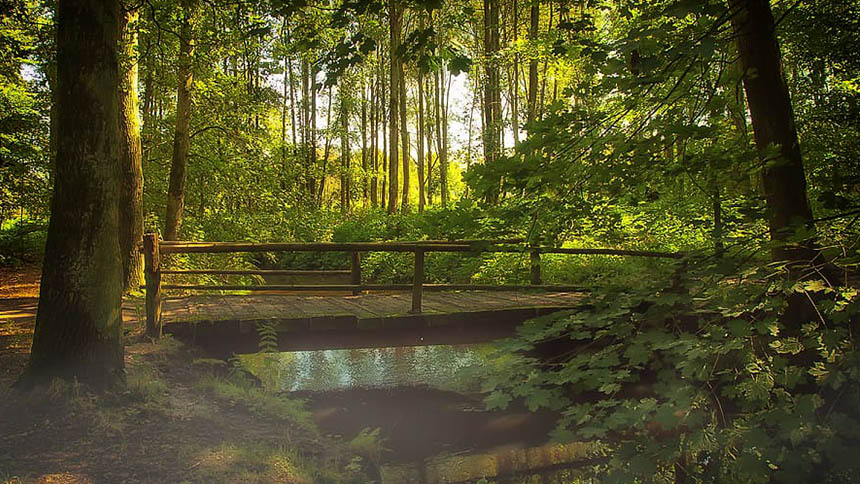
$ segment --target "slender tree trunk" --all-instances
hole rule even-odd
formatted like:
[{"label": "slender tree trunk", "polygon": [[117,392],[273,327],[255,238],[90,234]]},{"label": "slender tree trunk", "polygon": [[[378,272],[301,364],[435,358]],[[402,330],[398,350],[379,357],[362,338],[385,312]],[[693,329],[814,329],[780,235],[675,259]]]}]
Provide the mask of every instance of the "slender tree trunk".
[{"label": "slender tree trunk", "polygon": [[42,272],[39,303],[29,364],[21,383],[25,386],[58,377],[103,387],[121,384],[124,379],[121,303],[123,274],[119,235],[120,156],[118,91],[120,87],[118,50],[121,16],[120,3],[110,0],[59,1],[57,19],[57,131],[56,180]]},{"label": "slender tree trunk", "polygon": [[426,126],[427,122],[432,122],[433,118],[432,113],[432,108],[435,104],[433,100],[433,93],[430,89],[430,80],[425,78],[425,82],[422,88],[425,92],[424,96],[426,101],[425,129],[426,139],[426,170],[425,174],[426,182],[426,193],[427,205],[433,205],[432,167],[433,136],[433,126]]},{"label": "slender tree trunk", "polygon": [[[511,112],[511,120],[513,136],[515,147],[519,142],[519,53],[515,52],[513,61],[512,76],[510,84]],[[516,44],[518,40],[519,21],[518,10],[518,2],[515,0],[513,2],[513,43]]]},{"label": "slender tree trunk", "polygon": [[[287,108],[288,86],[288,79],[290,67],[289,64],[289,57],[284,54],[283,63],[284,61],[283,76],[282,101],[281,112],[281,180],[286,169],[287,147],[286,138]],[[286,24],[286,19],[284,18],[282,26],[282,42],[287,43]]]},{"label": "slender tree trunk", "polygon": [[[312,194],[317,184],[316,177],[316,173],[318,162],[317,144],[318,142],[317,117],[317,97],[318,93],[317,82],[317,76],[318,72],[315,63],[311,68],[311,73],[310,86],[311,90],[310,121],[310,159],[309,164],[311,168],[310,179],[310,189]],[[321,186],[319,193],[323,194],[326,175],[325,167],[323,167],[319,182]],[[319,202],[321,207],[322,197],[320,194]],[[329,106],[331,97],[329,93]]]},{"label": "slender tree trunk", "polygon": [[373,81],[370,87],[371,108],[370,117],[370,124],[371,146],[370,151],[371,157],[370,170],[370,203],[373,208],[378,207],[378,147],[378,108],[379,86],[378,76],[374,75]]},{"label": "slender tree trunk", "polygon": [[436,123],[437,152],[439,160],[440,182],[440,197],[442,206],[447,207],[449,199],[448,196],[448,172],[447,145],[445,137],[443,136],[444,100],[444,64],[441,64],[436,79],[436,112],[437,116]]},{"label": "slender tree trunk", "polygon": [[[530,123],[536,119],[536,110],[538,86],[538,61],[536,56],[532,53],[532,57],[529,61],[529,72],[527,120]],[[540,12],[540,0],[532,0],[530,11],[530,19],[529,36],[532,46],[537,46]]]},{"label": "slender tree trunk", "polygon": [[123,291],[135,290],[139,287],[143,272],[143,264],[141,250],[143,234],[143,219],[142,210],[143,180],[141,160],[141,146],[138,97],[137,92],[138,77],[137,32],[138,9],[124,11],[121,20],[122,36],[120,64],[119,115],[121,183],[120,198],[120,243],[123,261]]},{"label": "slender tree trunk", "polygon": [[326,131],[323,155],[322,167],[318,185],[319,189],[317,199],[317,204],[319,207],[323,207],[326,182],[327,178],[328,163],[330,155],[331,141],[331,135],[332,131],[331,126],[332,87],[330,85],[327,91],[326,126]]},{"label": "slender tree trunk", "polygon": [[403,68],[403,63],[399,61],[399,75],[400,89],[399,112],[400,130],[402,146],[401,150],[402,166],[402,177],[403,181],[401,210],[407,213],[409,205],[410,183],[410,152],[407,111],[407,97],[406,80]]},{"label": "slender tree trunk", "polygon": [[306,58],[302,58],[301,65],[301,89],[302,99],[301,104],[302,132],[302,158],[305,164],[305,171],[303,179],[304,184],[310,199],[315,203],[316,197],[316,191],[312,179],[311,151],[310,114],[310,69],[309,64]]},{"label": "slender tree trunk", "polygon": [[[744,71],[744,85],[756,143],[763,164],[762,173],[763,187],[768,210],[770,237],[775,242],[787,242],[799,228],[814,231],[812,211],[808,201],[805,174],[795,124],[792,106],[781,62],[781,56],[775,33],[774,21],[769,0],[728,0],[729,8],[738,12],[732,16],[732,22]],[[808,260],[815,256],[814,239],[798,246],[782,243],[776,244],[772,250],[772,257],[776,260]]]},{"label": "slender tree trunk", "polygon": [[341,212],[346,213],[350,210],[351,202],[351,186],[349,132],[349,125],[348,121],[349,107],[348,101],[349,93],[345,91],[345,86],[342,85],[340,94],[341,102],[341,111],[340,115],[341,129]]},{"label": "slender tree trunk", "polygon": [[182,22],[181,26],[176,116],[171,169],[169,183],[164,240],[177,240],[181,225],[184,203],[188,156],[190,146],[191,90],[193,82],[193,62],[195,46],[193,36],[194,25],[196,18],[196,0],[182,0]]},{"label": "slender tree trunk", "polygon": [[390,92],[389,121],[390,125],[389,156],[389,177],[388,214],[397,212],[398,188],[398,164],[400,156],[398,146],[399,124],[398,119],[399,113],[400,57],[397,52],[400,43],[402,12],[398,4],[398,0],[389,0],[390,30]]},{"label": "slender tree trunk", "polygon": [[[423,212],[425,205],[425,191],[424,160],[424,79],[423,72],[419,66],[418,73],[418,108],[417,119],[418,123],[417,130],[417,153],[418,161],[417,170],[419,192],[418,211]],[[423,16],[420,28],[424,30]]]},{"label": "slender tree trunk", "polygon": [[361,168],[361,175],[362,195],[363,207],[367,207],[369,199],[367,171],[368,173],[367,133],[368,112],[367,107],[368,102],[367,95],[367,88],[362,79],[361,86]]}]

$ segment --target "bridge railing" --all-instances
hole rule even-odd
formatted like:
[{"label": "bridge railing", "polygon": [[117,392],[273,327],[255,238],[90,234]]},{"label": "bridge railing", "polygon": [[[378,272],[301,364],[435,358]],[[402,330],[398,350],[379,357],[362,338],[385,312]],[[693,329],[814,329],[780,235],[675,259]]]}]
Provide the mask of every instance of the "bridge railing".
[{"label": "bridge railing", "polygon": [[[155,232],[144,235],[147,333],[156,337],[161,335],[161,302],[163,290],[219,291],[351,291],[354,295],[373,290],[412,290],[412,313],[422,313],[423,290],[517,290],[530,289],[554,291],[576,291],[582,287],[543,284],[541,277],[541,254],[610,255],[667,258],[682,258],[681,253],[614,249],[566,248],[525,245],[521,239],[387,242],[299,242],[275,243],[162,241]],[[425,279],[425,254],[429,252],[458,252],[477,256],[486,253],[528,253],[530,262],[530,285],[456,284],[426,284]],[[350,270],[320,271],[298,270],[249,270],[215,269],[171,270],[162,268],[163,256],[168,254],[189,253],[241,253],[245,252],[344,252],[350,255]],[[350,284],[277,284],[255,285],[214,285],[162,284],[162,274],[242,275],[281,276],[322,275],[350,275]],[[362,282],[360,255],[367,252],[408,252],[414,255],[412,284],[371,284]]]}]

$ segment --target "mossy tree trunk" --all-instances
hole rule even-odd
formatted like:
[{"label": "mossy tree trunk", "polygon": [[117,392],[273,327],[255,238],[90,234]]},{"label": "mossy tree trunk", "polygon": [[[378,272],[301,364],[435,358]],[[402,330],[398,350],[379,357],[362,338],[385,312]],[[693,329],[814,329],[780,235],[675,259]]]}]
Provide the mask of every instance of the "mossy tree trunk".
[{"label": "mossy tree trunk", "polygon": [[141,250],[143,235],[142,205],[143,187],[143,178],[141,160],[141,143],[139,113],[139,103],[137,94],[138,76],[137,30],[138,10],[134,8],[123,12],[121,19],[120,76],[119,103],[119,135],[121,178],[120,203],[120,242],[123,266],[123,291],[135,290],[139,288],[143,274],[143,264]]},{"label": "mossy tree trunk", "polygon": [[71,379],[101,387],[119,384],[124,378],[121,305],[122,287],[122,261],[119,239],[120,154],[118,92],[120,84],[118,49],[121,12],[119,3],[111,0],[75,0],[59,2],[57,20],[57,133],[56,178],[42,274],[39,305],[29,366],[22,382],[28,384],[57,377]]}]

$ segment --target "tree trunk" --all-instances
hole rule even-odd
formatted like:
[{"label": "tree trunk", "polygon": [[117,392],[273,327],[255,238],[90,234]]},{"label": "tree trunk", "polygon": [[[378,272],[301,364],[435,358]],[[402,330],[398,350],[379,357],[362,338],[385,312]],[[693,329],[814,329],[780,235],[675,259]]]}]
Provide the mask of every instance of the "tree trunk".
[{"label": "tree trunk", "polygon": [[[426,171],[425,175],[426,179],[426,193],[427,205],[433,205],[432,165],[432,156],[433,140],[432,136],[433,130],[432,126],[425,126],[426,140]],[[430,80],[425,80],[425,86],[421,89],[425,89],[426,109],[426,120],[432,120],[432,108],[435,104],[433,94],[430,90]]]},{"label": "tree trunk", "polygon": [[[530,123],[536,119],[536,110],[538,86],[538,59],[533,53],[529,63],[529,74],[527,120]],[[540,13],[540,0],[532,0],[530,16],[529,39],[533,47],[537,45]]]},{"label": "tree trunk", "polygon": [[[500,154],[501,128],[502,121],[499,72],[497,56],[499,52],[499,9],[498,0],[484,0],[484,49],[487,59],[485,67],[484,102],[484,163],[489,165],[495,162]],[[496,203],[499,198],[499,189],[492,189],[489,194],[490,203]]]},{"label": "tree trunk", "polygon": [[317,207],[323,207],[325,190],[327,175],[328,163],[330,155],[331,141],[331,115],[332,93],[332,87],[329,85],[327,96],[326,123],[326,131],[323,156],[322,168],[318,185],[319,189],[317,197]]},{"label": "tree trunk", "polygon": [[[417,170],[419,192],[418,207],[418,212],[423,212],[425,205],[425,191],[424,160],[424,79],[423,72],[419,66],[418,75],[418,109],[417,118],[418,122],[417,131],[417,153],[418,161]],[[424,27],[422,17],[421,27],[422,31]]]},{"label": "tree trunk", "polygon": [[799,245],[793,245],[788,243],[798,229],[814,230],[812,212],[808,200],[805,176],[790,97],[782,67],[780,50],[775,34],[774,20],[768,0],[728,0],[729,8],[738,12],[731,19],[744,71],[744,86],[756,143],[762,163],[762,180],[768,211],[770,238],[777,243],[772,250],[773,260],[808,260],[815,256],[814,240],[807,240]]},{"label": "tree trunk", "polygon": [[[312,65],[310,71],[310,97],[311,101],[310,106],[310,146],[309,159],[310,177],[309,182],[311,194],[317,185],[316,176],[318,161],[317,145],[318,141],[317,122],[317,75],[318,73],[316,65]],[[320,195],[318,203],[321,206],[326,174],[324,167],[319,180],[320,187],[319,191]],[[329,93],[329,110],[331,100],[330,91]]]},{"label": "tree trunk", "polygon": [[120,153],[118,91],[120,87],[118,49],[121,11],[119,2],[107,0],[59,1],[57,19],[57,134],[56,179],[42,273],[39,303],[29,364],[22,381],[24,386],[58,377],[83,382],[99,387],[121,384],[124,378],[121,305],[123,272],[119,238]]},{"label": "tree trunk", "polygon": [[410,152],[407,111],[407,100],[406,79],[404,73],[403,64],[401,60],[398,64],[400,88],[399,110],[400,130],[402,146],[401,150],[402,166],[402,180],[403,178],[401,211],[408,212],[410,187]]},{"label": "tree trunk", "polygon": [[184,205],[185,187],[187,175],[187,166],[190,143],[191,97],[191,91],[193,80],[193,68],[194,48],[193,31],[196,15],[196,0],[182,0],[182,22],[181,26],[177,97],[176,119],[173,146],[172,160],[169,183],[164,240],[177,240],[181,224]]},{"label": "tree trunk", "polygon": [[362,77],[361,90],[361,130],[360,134],[361,138],[361,177],[362,195],[363,207],[367,207],[369,199],[367,171],[368,173],[367,133],[368,112],[367,107],[368,102],[367,95],[367,90]]},{"label": "tree trunk", "polygon": [[142,209],[143,179],[141,161],[141,145],[137,90],[138,78],[137,33],[138,9],[124,11],[121,19],[122,37],[120,60],[119,118],[121,182],[120,199],[120,241],[123,263],[123,291],[135,290],[139,287],[143,274],[143,268],[141,248],[143,239],[143,220]]},{"label": "tree trunk", "polygon": [[348,119],[349,109],[348,98],[349,94],[342,84],[340,93],[341,103],[341,111],[340,115],[341,127],[341,185],[340,189],[341,193],[341,212],[346,213],[350,210],[351,202],[351,184],[350,161],[349,130]]},{"label": "tree trunk", "polygon": [[370,203],[373,208],[378,207],[378,147],[378,107],[379,87],[378,76],[375,75],[370,87],[371,90],[370,95],[371,100],[370,125],[371,146],[370,151],[371,158],[370,169]]},{"label": "tree trunk", "polygon": [[440,182],[440,197],[442,206],[447,208],[448,202],[448,171],[447,148],[446,138],[443,133],[444,105],[444,62],[440,67],[436,80],[436,112],[437,116],[436,123],[437,152],[439,160]]},{"label": "tree trunk", "polygon": [[389,173],[388,214],[397,212],[398,188],[398,164],[399,160],[398,137],[399,96],[400,76],[400,57],[397,52],[400,42],[402,12],[397,4],[399,0],[389,0],[390,30],[390,79],[389,92],[390,96],[389,117],[390,130],[389,149]]}]

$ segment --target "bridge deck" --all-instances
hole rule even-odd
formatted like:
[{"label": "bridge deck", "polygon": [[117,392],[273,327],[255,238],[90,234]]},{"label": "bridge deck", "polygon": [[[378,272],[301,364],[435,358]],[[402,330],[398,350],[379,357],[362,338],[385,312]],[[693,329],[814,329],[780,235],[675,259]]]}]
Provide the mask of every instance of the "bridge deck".
[{"label": "bridge deck", "polygon": [[356,296],[334,295],[259,294],[251,295],[208,295],[165,298],[161,314],[165,332],[192,342],[217,356],[254,352],[259,350],[258,323],[274,324],[279,334],[278,341],[280,349],[285,351],[296,350],[467,343],[488,341],[513,334],[516,326],[530,318],[575,306],[581,297],[580,293],[568,292],[461,291],[425,293],[422,314],[410,314],[411,302],[410,295],[401,293],[377,294],[364,294]]}]

